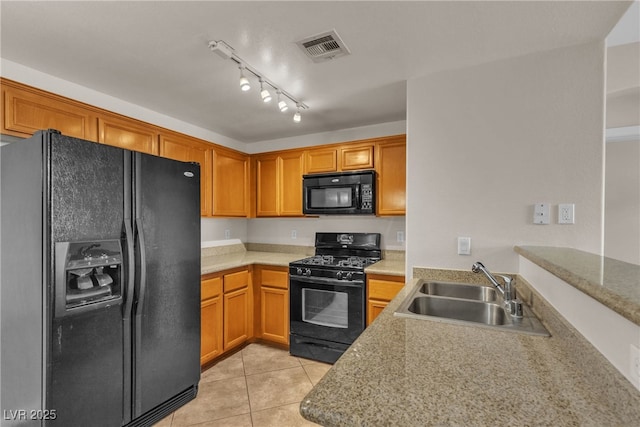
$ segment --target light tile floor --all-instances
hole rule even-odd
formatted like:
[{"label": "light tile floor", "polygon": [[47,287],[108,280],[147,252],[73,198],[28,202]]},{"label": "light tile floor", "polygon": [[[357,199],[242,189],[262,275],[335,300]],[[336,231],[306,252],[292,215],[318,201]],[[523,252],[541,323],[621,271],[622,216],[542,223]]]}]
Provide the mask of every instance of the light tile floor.
[{"label": "light tile floor", "polygon": [[198,394],[196,398],[157,424],[156,427],[182,427],[187,426],[210,427],[283,427],[318,426],[302,418],[298,410],[300,401],[322,377],[332,365],[291,356],[287,351],[256,343],[249,345],[237,353],[221,361],[202,373]]}]

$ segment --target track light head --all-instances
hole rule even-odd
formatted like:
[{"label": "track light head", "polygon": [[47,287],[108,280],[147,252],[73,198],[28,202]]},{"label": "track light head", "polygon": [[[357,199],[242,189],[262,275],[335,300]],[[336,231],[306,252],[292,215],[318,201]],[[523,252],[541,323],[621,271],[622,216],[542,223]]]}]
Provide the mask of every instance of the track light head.
[{"label": "track light head", "polygon": [[279,110],[284,113],[285,112],[288,110],[288,106],[287,104],[281,97],[282,92],[279,90],[277,90],[278,106]]},{"label": "track light head", "polygon": [[264,85],[263,84],[264,82],[261,77],[260,80],[260,84],[261,90],[260,94],[263,101],[263,102],[267,103],[271,101],[272,98],[270,92],[266,89],[264,89]]},{"label": "track light head", "polygon": [[301,121],[300,106],[301,105],[297,104],[297,110],[293,117],[293,121],[296,123],[300,123]]},{"label": "track light head", "polygon": [[242,91],[246,91],[250,90],[251,87],[249,81],[244,75],[244,66],[240,65],[239,67],[240,71],[240,82],[239,80],[240,87]]}]

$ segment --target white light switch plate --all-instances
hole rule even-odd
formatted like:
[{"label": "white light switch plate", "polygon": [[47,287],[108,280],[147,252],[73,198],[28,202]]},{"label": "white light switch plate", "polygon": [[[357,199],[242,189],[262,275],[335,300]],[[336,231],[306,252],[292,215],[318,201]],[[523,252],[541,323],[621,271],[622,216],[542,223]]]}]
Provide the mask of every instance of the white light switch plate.
[{"label": "white light switch plate", "polygon": [[471,238],[469,237],[458,237],[458,252],[457,250],[458,255],[470,255],[471,253]]}]

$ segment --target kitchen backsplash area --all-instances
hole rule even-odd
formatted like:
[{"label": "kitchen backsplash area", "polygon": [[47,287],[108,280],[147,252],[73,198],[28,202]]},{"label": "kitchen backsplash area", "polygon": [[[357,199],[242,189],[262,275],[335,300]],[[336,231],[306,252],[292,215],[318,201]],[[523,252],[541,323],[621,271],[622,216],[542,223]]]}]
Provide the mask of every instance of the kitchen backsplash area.
[{"label": "kitchen backsplash area", "polygon": [[202,242],[238,239],[244,243],[250,242],[255,244],[286,245],[308,247],[314,247],[315,232],[370,232],[381,233],[381,245],[383,250],[396,251],[405,251],[405,217],[343,216],[322,216],[315,218],[257,218],[253,219],[239,218],[201,218],[201,238]]}]

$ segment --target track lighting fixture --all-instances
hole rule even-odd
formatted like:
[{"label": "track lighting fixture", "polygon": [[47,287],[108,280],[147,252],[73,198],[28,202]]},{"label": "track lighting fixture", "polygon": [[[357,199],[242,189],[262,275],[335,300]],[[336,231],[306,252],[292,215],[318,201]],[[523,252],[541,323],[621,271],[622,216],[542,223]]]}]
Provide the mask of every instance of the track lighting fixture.
[{"label": "track lighting fixture", "polygon": [[299,101],[290,94],[274,83],[257,70],[248,64],[236,54],[233,48],[220,39],[219,41],[209,41],[209,49],[224,59],[229,59],[235,62],[239,66],[240,72],[240,87],[242,91],[248,91],[251,87],[249,80],[245,75],[245,71],[249,74],[251,74],[257,78],[260,84],[260,91],[261,99],[266,103],[270,102],[272,98],[268,86],[275,90],[278,98],[278,107],[281,112],[288,111],[288,104],[284,98],[287,98],[296,105],[297,110],[293,117],[293,121],[297,123],[301,122],[301,117],[300,110],[309,108],[307,105]]},{"label": "track lighting fixture", "polygon": [[280,110],[280,111],[284,113],[285,112],[288,110],[288,106],[286,102],[280,98],[282,93],[279,89],[277,92],[278,102],[278,107]]},{"label": "track lighting fixture", "polygon": [[297,110],[293,117],[293,121],[296,123],[300,123],[301,122],[300,105],[301,104],[296,104]]},{"label": "track lighting fixture", "polygon": [[243,70],[246,68],[242,65],[239,66],[240,70],[240,82],[239,80],[240,87],[242,91],[246,91],[250,90],[250,85],[249,81],[244,75]]},{"label": "track lighting fixture", "polygon": [[264,89],[264,82],[262,78],[259,79],[261,89],[261,93],[260,94],[263,101],[263,102],[268,103],[270,102],[272,98],[270,92],[266,89]]}]

